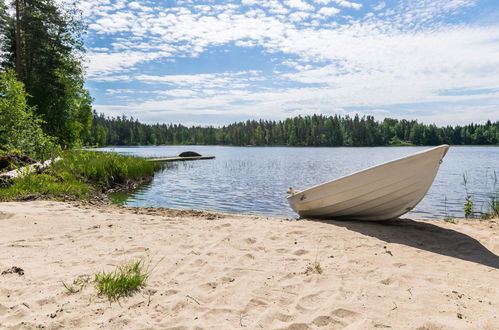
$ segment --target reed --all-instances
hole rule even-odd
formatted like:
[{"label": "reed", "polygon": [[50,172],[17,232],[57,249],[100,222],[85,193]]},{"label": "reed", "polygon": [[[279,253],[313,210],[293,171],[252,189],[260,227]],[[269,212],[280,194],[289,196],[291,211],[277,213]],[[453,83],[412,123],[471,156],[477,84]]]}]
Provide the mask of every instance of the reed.
[{"label": "reed", "polygon": [[495,217],[499,218],[499,197],[498,178],[497,173],[494,169],[493,175],[493,179],[494,183],[493,184],[493,188],[494,193],[491,194],[490,197],[488,204],[489,204],[489,212],[491,216],[491,217]]},{"label": "reed", "polygon": [[141,178],[151,177],[161,165],[157,163],[149,162],[142,158],[120,155],[116,153],[108,153],[80,150],[64,151],[60,156],[63,159],[56,162],[42,174],[30,174],[20,178],[3,183],[3,187],[0,191],[0,201],[19,199],[50,198],[59,198],[63,199],[74,198],[89,198],[98,193],[103,192],[117,185],[123,185]]},{"label": "reed", "polygon": [[468,181],[467,174],[465,173],[463,173],[463,185],[466,193],[464,206],[465,218],[469,218],[473,213],[473,201],[472,196],[469,194],[468,189],[468,185],[467,187]]},{"label": "reed", "polygon": [[491,196],[489,202],[489,210],[491,217],[494,217],[499,218],[499,191],[497,192]]},{"label": "reed", "polygon": [[457,222],[454,217],[453,217],[448,214],[447,207],[447,198],[445,195],[444,200],[444,208],[445,212],[444,221],[449,223],[456,224],[457,224]]},{"label": "reed", "polygon": [[494,170],[492,177],[493,181],[491,189],[492,191],[493,192],[489,194],[489,199],[487,203],[488,208],[487,212],[483,213],[481,217],[484,219],[499,218],[499,192],[497,172],[495,171]]}]

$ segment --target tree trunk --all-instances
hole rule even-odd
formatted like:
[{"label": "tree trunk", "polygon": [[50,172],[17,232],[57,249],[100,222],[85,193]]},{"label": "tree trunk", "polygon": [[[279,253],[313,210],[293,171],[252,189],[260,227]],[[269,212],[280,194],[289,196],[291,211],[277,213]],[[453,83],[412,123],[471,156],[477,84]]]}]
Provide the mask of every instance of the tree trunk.
[{"label": "tree trunk", "polygon": [[16,69],[17,79],[22,82],[22,60],[21,53],[22,55],[21,36],[21,23],[20,19],[21,15],[20,10],[20,5],[19,0],[15,0],[16,10]]}]

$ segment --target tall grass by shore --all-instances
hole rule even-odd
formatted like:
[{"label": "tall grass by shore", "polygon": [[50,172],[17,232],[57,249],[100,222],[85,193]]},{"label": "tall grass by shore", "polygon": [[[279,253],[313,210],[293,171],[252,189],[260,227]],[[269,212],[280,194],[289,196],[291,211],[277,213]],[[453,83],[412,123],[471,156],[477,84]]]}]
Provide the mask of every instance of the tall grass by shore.
[{"label": "tall grass by shore", "polygon": [[126,186],[132,182],[147,178],[151,178],[160,165],[156,163],[149,162],[142,158],[120,155],[116,153],[108,153],[80,150],[64,151],[60,156],[62,159],[56,162],[42,174],[35,173],[16,179],[3,182],[0,191],[0,201],[25,199],[46,198],[89,198],[103,192],[120,185]]}]

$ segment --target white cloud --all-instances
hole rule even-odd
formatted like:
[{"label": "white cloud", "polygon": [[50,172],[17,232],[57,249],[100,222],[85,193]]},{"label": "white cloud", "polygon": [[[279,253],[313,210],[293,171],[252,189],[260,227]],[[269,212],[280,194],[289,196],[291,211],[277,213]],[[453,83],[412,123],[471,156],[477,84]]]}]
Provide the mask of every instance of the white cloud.
[{"label": "white cloud", "polygon": [[[355,13],[363,4],[342,0],[313,0],[317,8],[301,0],[289,0],[282,3],[276,0],[243,0],[243,7],[230,3],[222,6],[211,2],[205,5],[191,5],[186,2],[185,7],[158,8],[142,2],[115,2],[90,0],[81,2],[86,11],[94,13],[95,18],[90,26],[91,33],[109,38],[113,41],[103,47],[101,43],[89,53],[89,78],[94,82],[133,82],[136,86],[157,84],[166,87],[153,93],[149,100],[113,108],[109,106],[98,106],[107,111],[142,109],[150,114],[167,112],[196,114],[207,113],[280,118],[294,114],[337,111],[351,107],[369,107],[374,110],[387,109],[389,105],[420,103],[484,102],[491,98],[499,101],[498,93],[485,95],[440,95],[437,91],[457,89],[481,89],[499,86],[499,25],[480,27],[442,23],[442,15],[457,13],[477,3],[471,0],[400,1],[397,7],[387,8],[386,3],[377,1],[371,6],[375,14],[347,18],[337,15],[341,10],[330,5],[340,6],[345,13]],[[165,75],[138,72],[139,64],[153,64],[159,60],[201,56],[212,47],[229,45],[248,48],[263,49],[266,54],[275,54],[276,66],[292,68],[292,73],[266,72],[230,72]],[[479,109],[490,116],[495,106],[483,103]],[[440,120],[452,117],[437,113],[423,115]],[[471,106],[462,105],[462,117],[474,112]],[[449,107],[441,105],[442,113],[448,113]],[[125,91],[113,95],[127,95]]]},{"label": "white cloud", "polygon": [[360,9],[362,6],[362,4],[345,0],[314,0],[314,2],[318,4],[325,5],[332,3],[334,3],[340,6],[347,8],[352,8],[356,10]]},{"label": "white cloud", "polygon": [[126,51],[122,52],[111,53],[93,52],[87,53],[87,60],[89,63],[87,75],[92,79],[121,72],[132,68],[138,64],[164,57],[169,55],[168,53],[160,52],[152,53],[148,53],[133,51]]},{"label": "white cloud", "polygon": [[295,12],[290,15],[289,14],[289,19],[293,22],[299,22],[305,20],[311,16],[311,14],[307,12],[299,11],[297,12]]},{"label": "white cloud", "polygon": [[362,6],[362,4],[348,1],[344,0],[335,0],[336,3],[340,6],[342,6],[348,8],[352,8],[356,10],[359,10]]},{"label": "white cloud", "polygon": [[385,8],[386,4],[387,3],[383,1],[372,7],[374,9],[372,10],[379,11]]},{"label": "white cloud", "polygon": [[326,16],[332,16],[337,14],[341,11],[337,8],[333,7],[322,7],[318,12],[319,15]]},{"label": "white cloud", "polygon": [[315,8],[313,6],[304,1],[300,0],[285,0],[285,4],[289,7],[300,10],[307,11],[312,10]]}]

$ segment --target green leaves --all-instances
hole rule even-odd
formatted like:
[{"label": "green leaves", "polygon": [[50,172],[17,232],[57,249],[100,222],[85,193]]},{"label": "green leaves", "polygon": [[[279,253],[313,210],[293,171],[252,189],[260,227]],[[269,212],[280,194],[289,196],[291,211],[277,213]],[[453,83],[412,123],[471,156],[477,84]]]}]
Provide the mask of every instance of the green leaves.
[{"label": "green leaves", "polygon": [[21,4],[20,12],[21,38],[22,49],[16,49],[15,34],[16,20],[8,15],[8,11],[0,5],[0,22],[2,26],[0,30],[0,53],[4,52],[3,68],[15,68],[15,60],[16,52],[21,52],[21,76],[27,91],[31,97],[27,100],[30,106],[34,107],[34,111],[44,122],[39,122],[45,133],[55,137],[61,145],[69,147],[81,145],[82,141],[88,137],[92,120],[91,97],[84,87],[82,59],[83,43],[81,37],[85,30],[83,25],[78,19],[78,11],[74,8],[64,8],[53,0],[24,0]]},{"label": "green leaves", "polygon": [[27,105],[27,94],[22,83],[17,81],[14,73],[11,69],[4,73],[0,73],[0,94],[4,95],[0,100],[0,146],[9,151],[16,149],[35,158],[42,159],[47,157],[54,147],[54,139],[44,134],[41,128],[43,121],[38,118],[34,113],[34,108]]}]

